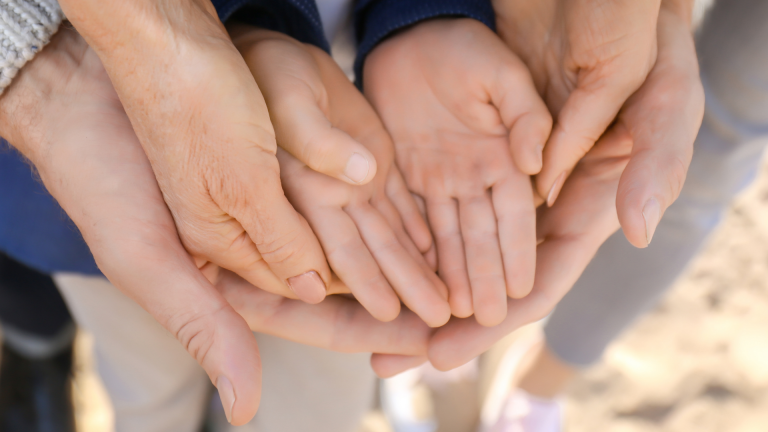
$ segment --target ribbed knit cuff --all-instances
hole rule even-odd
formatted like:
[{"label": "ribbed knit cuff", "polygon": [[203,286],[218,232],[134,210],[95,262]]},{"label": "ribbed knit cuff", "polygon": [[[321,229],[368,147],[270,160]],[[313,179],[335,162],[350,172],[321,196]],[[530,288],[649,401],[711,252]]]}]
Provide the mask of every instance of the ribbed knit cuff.
[{"label": "ribbed knit cuff", "polygon": [[34,57],[50,40],[57,30],[64,17],[57,0],[0,0],[0,94],[8,87],[20,68]]},{"label": "ribbed knit cuff", "polygon": [[358,52],[355,64],[356,84],[362,87],[362,72],[365,58],[376,45],[395,32],[421,21],[438,17],[466,17],[476,19],[495,31],[495,14],[490,0],[362,0],[357,3],[355,10],[355,28],[358,45]]},{"label": "ribbed knit cuff", "polygon": [[330,53],[330,45],[325,37],[319,12],[316,5],[315,0],[212,0],[221,21],[225,22],[232,20],[286,34],[301,42],[314,45]]}]

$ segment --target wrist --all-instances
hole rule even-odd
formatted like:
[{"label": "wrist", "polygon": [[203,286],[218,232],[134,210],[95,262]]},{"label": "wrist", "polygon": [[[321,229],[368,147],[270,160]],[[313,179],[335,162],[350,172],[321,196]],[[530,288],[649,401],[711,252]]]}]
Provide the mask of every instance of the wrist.
[{"label": "wrist", "polygon": [[82,60],[85,51],[88,47],[84,40],[74,31],[67,29],[57,33],[46,47],[21,70],[16,78],[0,97],[0,129],[4,138],[27,158],[36,165],[41,161],[41,155],[46,153],[46,149],[50,142],[45,132],[47,124],[56,118],[56,111],[49,109],[56,101],[66,97],[66,87]]},{"label": "wrist", "polygon": [[228,36],[210,0],[61,0],[60,3],[65,14],[107,66],[110,62],[136,60],[132,65],[140,67],[153,61],[172,59],[188,46],[218,39],[228,40]]}]

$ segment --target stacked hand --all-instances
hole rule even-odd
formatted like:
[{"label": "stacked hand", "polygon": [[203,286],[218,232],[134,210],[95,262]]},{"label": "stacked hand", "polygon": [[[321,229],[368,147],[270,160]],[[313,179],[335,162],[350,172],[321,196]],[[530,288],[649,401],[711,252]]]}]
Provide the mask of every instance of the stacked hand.
[{"label": "stacked hand", "polygon": [[[93,48],[72,31],[62,32],[19,77],[0,100],[0,126],[5,137],[34,163],[47,187],[79,227],[105,275],[173,333],[206,370],[218,388],[232,424],[248,422],[258,407],[260,364],[251,329],[335,350],[374,352],[373,368],[387,376],[428,359],[440,369],[453,368],[475,357],[508,332],[546,315],[576,280],[603,241],[621,225],[633,245],[647,246],[660,217],[681,188],[704,107],[686,0],[605,3],[594,0],[496,0],[500,39],[484,26],[467,18],[424,21],[378,45],[366,59],[363,83],[372,108],[324,52],[269,31],[233,26],[233,45],[207,2],[186,4],[182,20],[154,20],[151,2],[62,1],[65,10]],[[105,30],[114,15],[145,18],[139,33],[130,19],[119,30]],[[535,194],[547,198],[548,207],[535,210]],[[334,297],[320,303],[327,294],[352,292],[356,298]],[[139,58],[166,49],[178,56]],[[431,336],[428,326],[444,325],[452,313],[455,317]],[[154,43],[165,49],[147,50]]]},{"label": "stacked hand", "polygon": [[449,287],[451,308],[454,315],[464,318],[474,313],[478,322],[489,327],[500,323],[506,315],[506,297],[522,298],[532,289],[535,258],[535,210],[529,176],[541,170],[541,153],[551,128],[551,117],[536,92],[527,69],[490,29],[477,21],[466,19],[441,19],[422,23],[389,39],[373,50],[366,61],[363,81],[365,91],[394,140],[398,165],[403,171],[409,189],[423,202],[429,222],[436,239],[439,274]]},{"label": "stacked hand", "polygon": [[45,50],[28,66],[0,99],[0,123],[5,137],[35,165],[45,185],[77,225],[106,276],[158,320],[198,361],[218,387],[228,416],[235,425],[247,422],[258,409],[261,370],[258,349],[251,330],[271,334],[298,342],[344,352],[376,352],[425,357],[429,328],[411,312],[405,311],[387,325],[375,320],[355,301],[343,298],[332,298],[313,306],[259,289],[228,271],[221,272],[210,264],[199,270],[190,254],[183,247],[150,165],[99,59],[78,34],[70,30],[62,30]]},{"label": "stacked hand", "polygon": [[[532,292],[523,299],[509,299],[507,317],[502,324],[492,328],[484,328],[472,319],[453,320],[431,337],[429,359],[439,369],[451,369],[471,360],[511,331],[546,316],[573,285],[603,242],[619,227],[619,221],[623,215],[625,233],[630,237],[627,221],[636,229],[640,215],[627,214],[648,196],[658,197],[657,203],[669,206],[680,191],[691,156],[693,143],[702,120],[704,103],[695,50],[690,28],[690,5],[685,2],[664,1],[659,12],[657,28],[658,42],[657,60],[644,83],[623,105],[614,123],[577,165],[563,187],[559,197],[552,207],[539,209],[536,232],[539,243],[537,250],[536,275]],[[411,366],[409,362],[399,357],[381,356],[373,362],[385,373],[395,373]],[[645,240],[645,230],[641,230],[641,238]]]},{"label": "stacked hand", "polygon": [[314,171],[286,152],[278,151],[284,190],[289,200],[307,220],[319,239],[334,272],[349,288],[357,300],[377,318],[386,321],[394,319],[400,311],[400,299],[431,326],[444,325],[450,317],[445,286],[430,268],[421,254],[431,248],[431,235],[397,168],[393,166],[393,150],[390,138],[373,110],[328,54],[316,48],[301,44],[283,35],[263,30],[235,27],[233,37],[264,93],[272,114],[278,141],[287,147],[305,147],[311,139],[319,146],[330,148],[334,139],[361,142],[376,158],[379,168],[372,182],[363,186],[351,185]]}]

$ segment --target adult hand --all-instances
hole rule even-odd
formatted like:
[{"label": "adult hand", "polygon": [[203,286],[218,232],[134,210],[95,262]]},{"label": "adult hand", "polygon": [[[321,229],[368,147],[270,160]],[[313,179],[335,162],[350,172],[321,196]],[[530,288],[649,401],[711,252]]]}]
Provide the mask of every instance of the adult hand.
[{"label": "adult hand", "polygon": [[[101,270],[115,285],[150,313],[176,338],[201,365],[218,388],[228,417],[233,424],[246,424],[257,410],[260,396],[260,360],[251,329],[304,343],[345,352],[378,352],[425,357],[429,328],[410,312],[405,312],[392,323],[379,323],[354,302],[341,298],[330,299],[315,307],[262,291],[227,272],[217,276],[217,269],[209,264],[200,271],[182,245],[151,168],[126,115],[97,56],[74,31],[62,29],[36,58],[24,68],[0,99],[0,127],[8,140],[34,163],[45,185],[79,227]],[[219,280],[217,287],[212,286],[206,277]]]},{"label": "adult hand", "polygon": [[[447,290],[420,253],[429,249],[432,242],[429,230],[394,163],[394,151],[391,140],[373,109],[327,53],[317,48],[300,43],[282,34],[246,26],[231,26],[233,38],[263,91],[274,122],[278,143],[302,147],[301,141],[314,140],[320,143],[341,140],[360,142],[374,154],[379,164],[376,177],[368,185],[350,185],[314,171],[286,152],[278,151],[285,194],[298,211],[306,218],[321,242],[334,273],[347,285],[358,301],[380,320],[387,321],[394,319],[400,311],[400,299],[431,326],[444,325],[450,317]],[[417,248],[411,238],[415,238],[421,246]]]},{"label": "adult hand", "polygon": [[[659,53],[657,62],[643,85],[624,105],[615,123],[576,167],[563,188],[561,196],[553,207],[539,209],[537,232],[540,243],[537,250],[536,277],[533,292],[523,299],[508,301],[508,316],[500,326],[485,328],[470,320],[454,320],[437,332],[430,343],[429,359],[436,367],[443,370],[454,368],[474,358],[508,333],[526,324],[545,317],[574,284],[600,246],[620,226],[614,205],[617,190],[627,196],[647,194],[644,188],[663,190],[680,187],[692,154],[693,144],[703,116],[704,98],[690,26],[690,11],[684,2],[665,1],[660,11],[658,26]],[[382,356],[374,360],[380,370],[390,374],[408,368],[415,359]]]},{"label": "adult hand", "polygon": [[[126,2],[121,0],[66,0],[61,2],[65,13],[101,58],[149,160],[185,248],[200,262],[209,261],[236,272],[250,282],[268,291],[314,303],[321,301],[331,280],[331,273],[319,243],[306,221],[296,212],[285,197],[281,185],[274,132],[264,100],[244,61],[230,40],[209,0],[142,0]],[[334,142],[331,149],[310,141],[304,148],[287,148],[310,166],[353,183],[367,183],[375,173],[375,160],[367,149],[351,140]]]},{"label": "adult hand", "polygon": [[[656,28],[660,0],[642,1],[623,0],[606,2],[597,0],[545,0],[533,2],[525,0],[493,0],[499,34],[529,67],[539,90],[555,118],[555,126],[544,152],[544,167],[536,178],[537,191],[552,206],[569,173],[606,130],[628,98],[638,89],[655,63],[657,51]],[[637,245],[645,245],[645,241],[635,241]]]},{"label": "adult hand", "polygon": [[423,22],[384,41],[371,52],[364,65],[364,91],[394,139],[397,164],[403,172],[408,188],[425,202],[426,212],[437,243],[439,274],[449,287],[451,309],[454,315],[464,317],[472,315],[483,325],[496,325],[505,318],[507,297],[523,298],[533,286],[535,255],[535,214],[529,176],[541,169],[541,151],[551,129],[551,118],[524,65],[486,25],[470,19],[439,19]]}]

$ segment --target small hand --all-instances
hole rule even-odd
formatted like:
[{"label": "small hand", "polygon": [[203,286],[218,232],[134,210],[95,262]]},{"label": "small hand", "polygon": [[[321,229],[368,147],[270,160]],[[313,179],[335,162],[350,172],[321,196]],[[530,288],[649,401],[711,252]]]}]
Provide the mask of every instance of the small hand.
[{"label": "small hand", "polygon": [[[658,26],[659,50],[658,60],[643,86],[625,104],[616,123],[581,161],[565,184],[560,198],[553,207],[540,210],[537,230],[539,239],[536,280],[533,291],[525,299],[509,301],[509,314],[503,324],[493,328],[484,328],[469,320],[454,320],[436,333],[431,342],[429,358],[436,367],[443,370],[457,367],[485,351],[494,343],[515,329],[546,316],[574,284],[600,246],[619,226],[614,204],[618,190],[620,196],[637,197],[648,191],[642,187],[664,191],[663,200],[673,200],[682,184],[691,155],[694,141],[703,116],[704,98],[690,26],[685,9],[676,8],[676,2],[665,0],[660,12]],[[374,361],[391,374],[411,366],[400,357],[381,356]]]},{"label": "small hand", "polygon": [[555,0],[544,0],[533,2],[526,0],[493,0],[500,37],[528,64],[538,89],[557,120],[544,152],[544,167],[536,178],[537,191],[551,205],[557,197],[565,179],[577,163],[589,150],[612,122],[625,102],[643,83],[656,60],[657,49],[656,28],[660,0],[643,1]]},{"label": "small hand", "polygon": [[301,148],[310,140],[322,147],[333,140],[362,143],[378,161],[378,172],[369,184],[355,186],[316,172],[286,152],[278,150],[282,180],[286,195],[299,212],[306,218],[318,237],[333,270],[360,302],[378,319],[388,321],[396,317],[400,309],[400,299],[431,326],[443,325],[450,317],[446,289],[420,254],[432,245],[429,231],[393,162],[392,143],[374,111],[328,55],[315,47],[304,45],[281,34],[258,29],[237,27],[232,29],[233,38],[263,91],[274,122],[278,141],[282,147]]},{"label": "small hand", "polygon": [[541,152],[551,128],[551,117],[536,91],[526,68],[485,25],[470,19],[440,19],[421,23],[383,42],[370,53],[364,67],[364,91],[395,141],[396,159],[410,190],[424,200],[427,214],[437,245],[439,274],[449,287],[451,308],[454,315],[464,317],[474,314],[480,324],[491,326],[504,320],[507,295],[514,298],[524,297],[533,285],[535,254],[535,214],[529,176],[541,169]]}]

